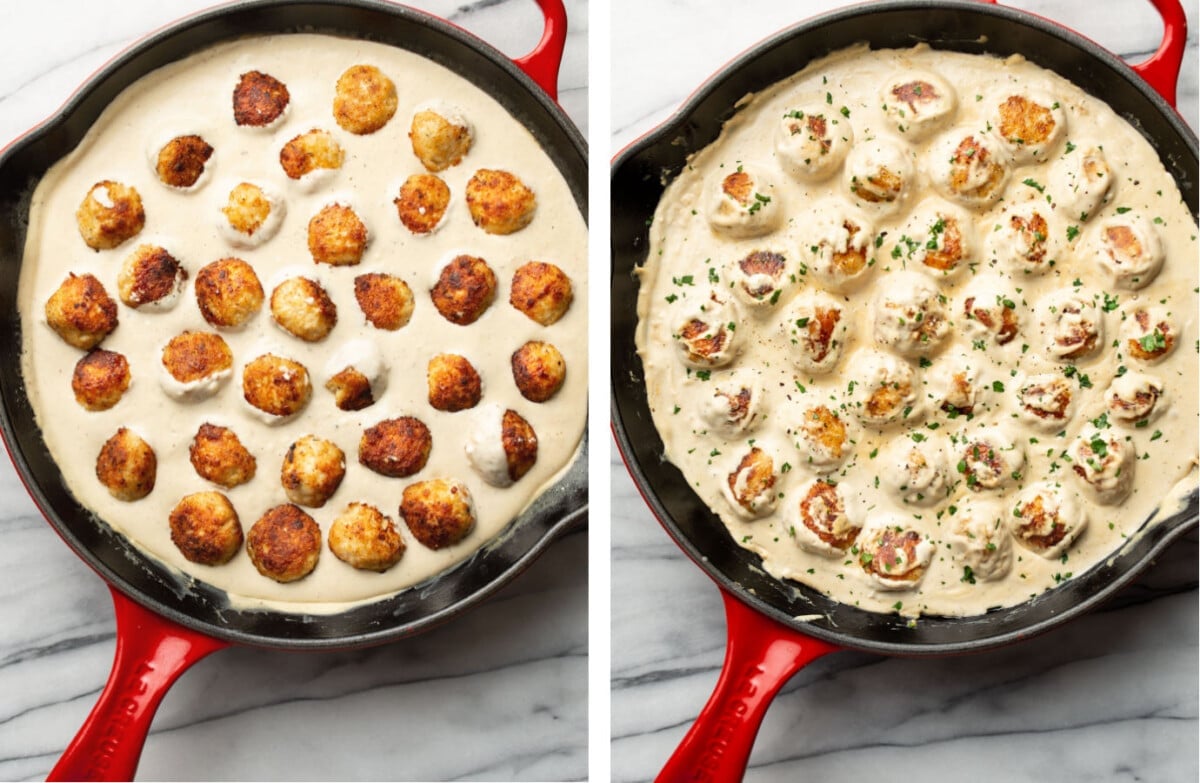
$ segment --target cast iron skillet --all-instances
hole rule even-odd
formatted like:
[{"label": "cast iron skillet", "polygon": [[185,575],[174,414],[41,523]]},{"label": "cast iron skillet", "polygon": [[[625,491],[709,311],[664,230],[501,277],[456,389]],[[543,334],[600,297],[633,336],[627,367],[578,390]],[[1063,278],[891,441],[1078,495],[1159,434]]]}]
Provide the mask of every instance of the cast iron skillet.
[{"label": "cast iron skillet", "polygon": [[688,156],[713,142],[739,99],[800,70],[811,60],[864,40],[876,48],[907,47],[923,41],[939,48],[970,53],[1021,54],[1104,99],[1150,140],[1180,187],[1194,217],[1197,211],[1197,141],[1171,106],[1185,39],[1185,16],[1177,0],[1152,0],[1165,21],[1165,38],[1158,52],[1133,69],[1099,46],[1054,23],[1023,12],[974,2],[881,2],[852,7],[810,20],[761,42],[709,79],[670,120],[620,153],[612,167],[612,425],[628,469],[650,507],[677,544],[722,588],[730,634],[724,667],[712,698],[658,779],[737,780],[742,774],[761,720],[777,689],[802,665],[841,646],[887,654],[928,655],[977,651],[1032,637],[1090,609],[1126,584],[1172,541],[1197,524],[1197,495],[1193,491],[1182,511],[1147,529],[1111,560],[1049,592],[1014,607],[968,618],[923,618],[911,629],[904,618],[867,612],[833,600],[805,586],[778,581],[765,574],[757,556],[732,542],[723,524],[691,490],[679,471],[661,458],[664,448],[650,416],[635,341],[638,281],[632,272],[646,260],[649,220],[666,185],[681,170]]},{"label": "cast iron skillet", "polygon": [[373,0],[327,0],[291,3],[280,0],[252,0],[206,11],[151,34],[99,70],[55,116],[11,145],[0,157],[0,431],[22,481],[45,516],[68,545],[110,585],[117,614],[117,648],[113,671],[98,704],[50,776],[54,779],[131,779],[155,709],[170,685],[190,664],[230,643],[303,650],[341,648],[381,643],[411,635],[446,621],[486,598],[521,572],[556,539],[587,521],[586,443],[565,476],[493,541],[460,566],[385,600],[329,616],[301,616],[275,612],[230,610],[223,593],[204,584],[181,585],[178,578],[97,521],[71,496],[37,429],[20,373],[21,328],[15,299],[32,189],[46,169],[74,147],[118,92],[150,71],[217,42],[242,36],[305,30],[369,39],[412,50],[449,68],[493,96],[532,133],[567,180],[579,209],[587,215],[586,143],[554,100],[566,33],[566,16],[561,0],[537,0],[544,17],[544,34],[532,53],[515,61],[450,23],[412,9]]}]

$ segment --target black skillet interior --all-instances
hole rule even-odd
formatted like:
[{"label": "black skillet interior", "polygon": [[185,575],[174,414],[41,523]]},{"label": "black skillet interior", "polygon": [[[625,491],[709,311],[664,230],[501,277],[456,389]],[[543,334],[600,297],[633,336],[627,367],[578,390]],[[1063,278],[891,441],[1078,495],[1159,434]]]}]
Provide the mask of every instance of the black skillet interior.
[{"label": "black skillet interior", "polygon": [[49,166],[74,147],[113,98],[125,87],[149,71],[217,42],[246,35],[304,31],[370,39],[414,51],[447,67],[493,96],[534,135],[568,182],[581,212],[587,214],[586,145],[578,131],[541,89],[502,54],[447,23],[408,8],[366,0],[291,3],[269,0],[215,9],[150,37],[104,68],[56,117],[15,144],[0,160],[0,311],[4,318],[0,339],[0,393],[4,402],[0,425],[14,461],[36,502],[71,547],[109,582],[138,602],[183,625],[234,642],[284,648],[325,648],[382,642],[408,635],[438,624],[493,593],[531,563],[559,535],[584,523],[587,509],[587,440],[567,473],[491,543],[457,567],[391,598],[333,615],[309,616],[257,611],[232,611],[223,593],[204,584],[189,585],[126,543],[75,501],[45,447],[24,390],[20,369],[21,336],[15,296],[33,186]]},{"label": "black skillet interior", "polygon": [[[1084,611],[1123,586],[1163,548],[1197,522],[1197,494],[1192,492],[1184,508],[1169,521],[1148,527],[1116,557],[1022,605],[970,618],[923,617],[911,628],[903,618],[866,612],[834,601],[806,587],[773,579],[762,570],[760,558],[732,542],[721,522],[690,489],[677,469],[662,459],[663,447],[650,416],[635,339],[638,281],[632,272],[646,260],[649,223],[665,186],[682,169],[689,155],[714,141],[738,100],[802,69],[809,61],[856,43],[869,42],[873,48],[904,48],[924,41],[935,47],[968,53],[1021,54],[1105,100],[1151,140],[1196,216],[1198,195],[1196,138],[1167,103],[1110,53],[1052,23],[1020,12],[975,2],[901,2],[852,7],[787,29],[743,54],[702,87],[673,118],[623,152],[614,163],[612,173],[612,415],[617,439],[636,483],[673,538],[715,581],[755,608],[786,625],[831,642],[885,653],[941,655],[1011,642],[1040,632]],[[822,615],[823,619],[801,623],[796,616]]]}]

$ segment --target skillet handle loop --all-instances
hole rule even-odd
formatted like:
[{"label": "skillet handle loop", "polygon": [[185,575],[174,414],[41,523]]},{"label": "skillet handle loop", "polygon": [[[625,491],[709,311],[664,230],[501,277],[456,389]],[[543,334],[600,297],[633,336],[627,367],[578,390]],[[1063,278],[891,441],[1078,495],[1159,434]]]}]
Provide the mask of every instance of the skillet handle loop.
[{"label": "skillet handle loop", "polygon": [[1177,108],[1176,92],[1187,36],[1187,23],[1185,11],[1179,0],[1150,0],[1162,18],[1164,28],[1162,40],[1157,50],[1144,61],[1130,66],[1141,77],[1173,107]]},{"label": "skillet handle loop", "polygon": [[769,705],[783,684],[802,667],[839,647],[803,635],[757,612],[722,589],[727,621],[728,643],[723,668],[713,693],[694,724],[655,780],[659,783],[675,783],[679,781],[710,781],[714,783],[732,783],[742,780],[754,741]]},{"label": "skillet handle loop", "polygon": [[544,19],[543,35],[533,50],[526,55],[514,60],[515,64],[546,92],[553,101],[558,101],[558,76],[563,56],[567,31],[567,19],[563,0],[536,0],[542,12]]},{"label": "skillet handle loop", "polygon": [[48,780],[132,780],[154,715],[166,691],[187,668],[209,654],[225,647],[227,643],[192,631],[158,616],[110,587],[115,608],[117,625],[116,651],[109,679],[95,706],[76,736],[49,775]]}]

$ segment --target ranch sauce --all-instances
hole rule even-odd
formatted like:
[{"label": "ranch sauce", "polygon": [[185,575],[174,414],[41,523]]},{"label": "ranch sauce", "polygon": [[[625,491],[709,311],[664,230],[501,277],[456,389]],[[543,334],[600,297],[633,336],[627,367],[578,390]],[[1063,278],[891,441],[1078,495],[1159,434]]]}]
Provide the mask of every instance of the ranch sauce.
[{"label": "ranch sauce", "polygon": [[[841,602],[873,611],[959,616],[1022,602],[1108,558],[1138,531],[1165,498],[1182,498],[1197,485],[1197,225],[1149,143],[1104,104],[1066,81],[1015,56],[1004,60],[928,50],[872,51],[859,46],[813,63],[798,74],[744,101],[717,141],[695,155],[666,191],[654,215],[648,259],[640,274],[638,346],[654,420],[671,461],[729,529],[732,542],[758,553],[770,575],[807,584]],[[850,174],[841,169],[817,183],[790,175],[776,145],[781,118],[812,106],[821,108],[824,121],[851,126],[853,146],[888,146],[907,152],[912,169],[897,207],[890,211],[865,202],[854,208],[875,224],[864,285],[826,293],[843,307],[842,353],[831,373],[800,369],[787,335],[798,304],[827,286],[815,275],[811,254],[854,199]],[[1013,167],[1001,200],[975,207],[957,206],[935,191],[931,180],[952,154],[937,146],[946,135],[990,132],[997,105],[1012,93],[1048,98],[1065,119],[1065,132],[1042,158]],[[803,486],[819,475],[837,484],[858,524],[882,517],[919,533],[931,559],[918,586],[886,590],[866,573],[855,546],[831,557],[802,549],[791,531]],[[1088,524],[1064,551],[1047,558],[1011,540],[1011,565],[1000,579],[966,568],[951,539],[956,518],[972,505],[989,504],[1002,520],[1013,513],[1015,496],[1035,482],[1049,482],[1082,506]],[[1105,220],[1142,216],[1161,240],[1166,263],[1150,284],[1136,290],[1114,287],[1092,250]],[[1064,456],[1081,431],[1097,425],[1132,451],[1133,490],[1116,504],[1099,504]],[[938,74],[957,94],[957,109],[943,126],[923,136],[887,109],[882,87],[899,73]],[[908,348],[892,329],[876,328],[873,314],[882,298],[903,300],[930,286],[943,304],[947,329],[937,350],[899,355]],[[1049,209],[1053,267],[1043,274],[1020,274],[999,257],[1011,243],[987,236],[1002,231],[1011,211],[1034,205]],[[944,277],[921,269],[921,252],[937,235],[914,228],[913,216],[932,203],[953,207],[973,241],[969,267]],[[868,382],[880,354],[912,370],[914,394],[897,422],[879,425],[862,421],[855,389]],[[1078,292],[1091,301],[1103,327],[1097,351],[1079,360],[1052,355],[1047,342],[1063,297]],[[932,501],[890,483],[885,456],[919,442],[947,455],[946,485]],[[997,489],[974,489],[963,478],[963,446],[985,431],[1008,440],[1025,460]],[[741,168],[756,175],[758,207],[743,216],[748,225],[778,207],[778,226],[761,237],[738,235],[746,226],[709,220],[722,179]],[[1162,307],[1177,329],[1175,348],[1162,363],[1146,364],[1127,355],[1123,325],[1137,306]],[[1040,428],[1018,413],[1018,390],[1040,373],[1069,381],[1075,409],[1063,426]],[[702,308],[714,321],[727,319],[734,360],[716,367],[687,366],[679,339],[682,325]],[[1106,197],[1084,220],[1060,174],[1068,158],[1100,146],[1112,171]],[[736,261],[765,248],[793,259],[775,300],[752,306],[730,289],[746,279],[734,277]],[[798,446],[797,428],[806,410],[824,404],[848,426],[849,453],[833,471],[821,467],[821,454]],[[1138,372],[1150,373],[1162,382],[1161,399],[1149,420],[1139,425],[1104,416],[1110,382]],[[774,457],[775,481],[765,514],[752,516],[733,504],[727,481],[753,447]],[[736,377],[757,382],[752,428],[720,432],[712,416],[716,388]],[[968,295],[1010,307],[1020,317],[1017,335],[1004,345],[964,317],[963,302]],[[954,415],[940,406],[949,373],[969,366],[974,374],[975,404],[971,415]],[[833,148],[852,137],[835,133]],[[746,490],[744,475],[733,489]]]},{"label": "ranch sauce", "polygon": [[[300,34],[246,39],[220,45],[151,73],[119,95],[75,150],[49,171],[34,193],[19,292],[24,344],[23,375],[46,442],[76,499],[145,552],[187,576],[225,590],[234,606],[324,613],[399,591],[459,563],[494,537],[566,468],[577,454],[586,420],[586,225],[562,176],[530,133],[484,92],[441,66],[407,51],[359,40]],[[280,482],[281,463],[290,444],[308,433],[335,442],[346,455],[346,478],[324,508],[305,509],[322,527],[322,550],[316,570],[297,582],[282,585],[258,574],[243,549],[225,566],[200,566],[185,560],[170,540],[168,515],[183,495],[215,489],[228,495],[246,531],[269,508],[288,501]],[[189,280],[175,308],[165,312],[136,311],[119,303],[120,324],[101,347],[124,354],[131,365],[132,384],[115,408],[88,413],[72,397],[71,374],[81,352],[65,344],[44,322],[43,305],[69,272],[95,274],[115,301],[120,263],[140,243],[162,244],[189,271]],[[231,255],[253,265],[267,295],[262,309],[243,330],[218,330],[234,354],[234,374],[215,396],[196,403],[176,403],[160,388],[162,346],[186,329],[213,331],[200,315],[191,285],[200,266]],[[439,173],[453,194],[445,221],[433,235],[413,236],[400,224],[393,202],[405,178],[425,170],[412,152],[407,133],[414,110],[439,102],[457,107],[473,125],[475,142],[460,164]],[[463,542],[437,552],[413,540],[398,513],[401,492],[410,482],[448,476],[465,482],[474,499],[476,526]],[[514,409],[532,425],[538,436],[538,461],[529,473],[508,489],[489,486],[470,468],[463,449],[491,404]],[[335,558],[324,542],[334,518],[352,501],[368,502],[393,519],[407,546],[399,563],[383,574],[355,569]],[[313,386],[312,399],[300,415],[282,424],[266,426],[242,399],[240,367],[266,351],[304,363]],[[499,168],[516,173],[537,195],[537,211],[529,226],[511,236],[492,236],[473,226],[463,195],[466,180],[479,168]],[[92,252],[76,229],[75,210],[93,184],[105,178],[132,185],[140,192],[146,212],[145,230],[116,249]],[[355,136],[339,128],[331,115],[335,83],[344,70],[358,63],[374,64],[396,83],[400,106],[389,123],[373,135]],[[408,479],[385,478],[358,464],[358,441],[365,427],[401,415],[415,415],[431,429],[433,446],[426,468]],[[439,316],[428,295],[443,265],[460,252],[483,257],[497,274],[497,298],[480,320],[464,328]],[[94,477],[99,446],[123,425],[142,435],[158,455],[157,483],[151,495],[132,504],[115,500]],[[389,366],[386,389],[373,405],[356,412],[340,411],[324,386],[326,361],[355,338],[374,341]],[[274,325],[269,310],[270,290],[290,273],[320,280],[337,307],[337,325],[325,340],[307,344]],[[229,190],[242,180],[270,185],[287,203],[279,234],[256,248],[231,247],[217,227]],[[508,304],[510,282],[517,267],[531,259],[555,263],[571,277],[575,301],[561,321],[543,328]],[[203,422],[229,426],[258,460],[255,479],[228,491],[198,477],[189,460],[188,445]],[[334,201],[351,205],[368,227],[370,242],[360,265],[336,268],[314,264],[307,248],[307,223],[323,206]],[[393,273],[407,282],[416,300],[412,320],[397,332],[377,330],[367,323],[354,297],[354,277],[371,272]],[[483,380],[483,399],[475,409],[447,414],[427,404],[426,362],[442,352],[467,356]],[[262,70],[286,84],[292,100],[281,122],[265,131],[235,126],[230,99],[240,73]],[[309,187],[288,179],[278,163],[282,144],[313,127],[329,130],[347,152],[342,169]],[[567,364],[565,384],[551,400],[537,405],[520,396],[508,365],[512,352],[531,339],[558,346]],[[171,190],[158,181],[149,158],[167,138],[192,133],[202,135],[215,149],[202,187],[192,192]]]}]

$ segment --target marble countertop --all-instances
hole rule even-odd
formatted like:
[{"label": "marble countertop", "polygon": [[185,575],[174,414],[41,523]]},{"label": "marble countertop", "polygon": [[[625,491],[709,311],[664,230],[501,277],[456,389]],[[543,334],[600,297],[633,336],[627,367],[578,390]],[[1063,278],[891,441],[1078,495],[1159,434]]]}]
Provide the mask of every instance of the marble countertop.
[{"label": "marble countertop", "polygon": [[[318,653],[289,653],[233,647],[201,661],[170,690],[157,713],[138,772],[139,779],[420,780],[578,780],[588,777],[587,533],[575,533],[554,544],[526,573],[482,605],[421,636],[376,648]],[[7,458],[0,461],[0,754],[0,780],[43,779],[91,709],[108,674],[114,647],[114,618],[105,586],[58,538],[28,498]],[[99,66],[141,36],[184,15],[212,5],[211,0],[129,0],[116,5],[75,0],[11,4],[0,7],[0,144],[5,144],[51,114]],[[512,56],[524,55],[541,37],[541,14],[530,0],[414,0],[411,4],[453,21]],[[586,134],[588,69],[587,3],[567,0],[570,31],[560,82],[560,102]]]},{"label": "marble countertop", "polygon": [[[767,714],[750,760],[746,781],[919,779],[927,782],[1102,781],[1194,782],[1197,778],[1197,537],[1194,531],[1171,547],[1139,580],[1102,609],[1033,640],[983,654],[941,659],[888,658],[847,651],[813,662],[786,684]],[[612,781],[652,780],[709,697],[721,666],[725,645],[724,613],[717,587],[672,542],[647,509],[612,446],[611,749]],[[613,15],[611,152],[616,152],[670,116],[683,100],[720,66],[757,41],[807,16],[844,5],[835,1],[739,4],[733,14],[728,3],[687,0],[655,4],[618,0]],[[1010,3],[1071,26],[1134,62],[1157,48],[1161,24],[1147,1],[1097,5],[1083,0],[1022,0]],[[1187,2],[1190,28],[1180,89],[1180,112],[1192,128],[1197,128],[1196,2]]]}]

